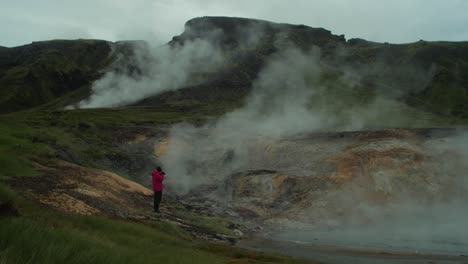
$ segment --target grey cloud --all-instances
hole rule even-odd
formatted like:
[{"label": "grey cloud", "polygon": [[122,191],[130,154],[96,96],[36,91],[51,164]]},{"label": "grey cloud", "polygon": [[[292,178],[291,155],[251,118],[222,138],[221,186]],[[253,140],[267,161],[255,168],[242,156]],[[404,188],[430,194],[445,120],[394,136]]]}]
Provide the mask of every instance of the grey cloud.
[{"label": "grey cloud", "polygon": [[85,0],[78,2],[66,2],[55,0],[33,1],[19,0],[13,2],[3,3],[0,13],[0,23],[7,26],[0,29],[0,45],[13,46],[27,43],[32,41],[54,38],[85,38],[89,37],[114,41],[124,39],[142,39],[156,41],[160,44],[183,31],[183,23],[194,17],[210,15],[217,16],[237,16],[264,19],[273,21],[308,25],[314,27],[324,27],[338,34],[344,34],[349,38],[358,37],[380,42],[412,42],[420,39],[431,40],[449,40],[456,41],[468,39],[468,31],[465,26],[468,22],[465,12],[468,8],[468,2],[460,0],[439,1],[435,0],[418,0],[408,1],[404,0],[386,1],[359,0],[353,1],[344,0],[312,1],[305,0],[285,1],[277,0],[235,1],[193,0],[189,1],[175,0],[139,0],[133,1]]}]

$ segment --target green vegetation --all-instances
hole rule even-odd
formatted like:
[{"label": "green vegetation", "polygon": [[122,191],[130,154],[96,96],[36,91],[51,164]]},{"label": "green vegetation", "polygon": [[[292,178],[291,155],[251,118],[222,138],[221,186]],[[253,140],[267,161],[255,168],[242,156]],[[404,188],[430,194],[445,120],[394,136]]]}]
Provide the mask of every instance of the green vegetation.
[{"label": "green vegetation", "polygon": [[431,88],[430,92],[421,96],[421,100],[427,103],[427,108],[431,108],[435,112],[443,114],[447,116],[452,116],[464,118],[468,118],[468,109],[467,105],[468,99],[468,91],[460,87],[449,87],[445,85],[441,84],[434,84]]},{"label": "green vegetation", "polygon": [[[468,86],[468,42],[432,42],[420,41],[408,44],[385,44],[359,40],[345,42],[344,37],[332,35],[328,30],[311,28],[304,26],[282,25],[278,27],[268,22],[231,18],[205,18],[192,20],[193,25],[205,20],[211,20],[215,26],[226,29],[226,54],[231,64],[227,70],[229,74],[222,72],[211,72],[209,80],[216,79],[216,82],[201,83],[190,88],[166,93],[160,96],[145,99],[137,104],[147,106],[163,105],[170,107],[183,106],[187,108],[205,108],[209,105],[215,105],[217,111],[241,104],[262,67],[278,50],[275,45],[277,37],[286,35],[288,42],[293,43],[300,49],[307,50],[313,45],[322,48],[324,64],[339,69],[354,69],[357,76],[362,77],[365,84],[357,103],[378,84],[383,83],[389,87],[381,87],[385,94],[398,94],[397,102],[417,110],[449,118],[459,118],[466,119],[468,115]],[[0,55],[0,113],[5,113],[28,109],[62,109],[88,97],[94,80],[101,78],[103,69],[112,65],[118,56],[120,66],[134,68],[139,66],[132,65],[133,45],[145,46],[144,43],[131,42],[113,43],[114,56],[109,56],[111,48],[108,42],[95,40],[78,40],[74,41],[56,40],[45,42],[38,42],[20,47],[2,49]],[[236,33],[237,26],[245,26],[252,24],[260,23],[266,27],[266,33],[255,46],[247,48],[241,45],[237,49],[235,44],[242,41],[241,36]],[[190,34],[181,34],[176,41],[190,40]],[[355,97],[340,93],[346,102]],[[340,46],[338,54],[330,46]],[[201,36],[208,32],[200,32]],[[199,29],[207,30],[204,26]]]},{"label": "green vegetation", "polygon": [[201,229],[206,230],[212,233],[223,234],[234,237],[235,235],[233,231],[229,227],[229,222],[223,219],[218,217],[206,216],[201,216],[185,209],[179,206],[172,214],[176,217],[183,219],[189,224],[197,227]]},{"label": "green vegetation", "polygon": [[[113,169],[100,167],[99,161],[107,156],[123,160],[127,158],[118,148],[119,144],[118,133],[162,126],[166,126],[180,122],[186,122],[200,124],[217,117],[229,110],[238,107],[238,103],[219,102],[215,104],[184,106],[166,106],[158,108],[130,108],[57,111],[44,110],[28,111],[0,115],[0,178],[37,175],[33,167],[33,162],[39,162],[54,158],[61,158],[65,156],[80,165],[104,169]],[[363,127],[372,128],[403,127],[445,127],[466,125],[468,119],[458,118],[451,115],[436,114],[408,106],[400,102],[378,98],[370,91],[359,87],[351,87],[340,81],[339,76],[325,75],[320,82],[327,88],[317,89],[316,94],[310,103],[310,107],[316,110],[325,112],[334,118],[330,124],[345,127],[359,119]],[[442,102],[451,94],[445,94],[434,102]],[[451,96],[455,98],[463,98],[464,93]],[[459,108],[467,108],[460,101]],[[377,111],[369,111],[373,107]]]},{"label": "green vegetation", "polygon": [[[0,263],[115,263],[230,263],[305,263],[304,261],[294,260],[288,258],[254,253],[219,244],[213,244],[191,238],[188,234],[171,224],[158,222],[128,222],[121,220],[113,220],[102,217],[67,215],[44,208],[22,199],[18,200],[21,217],[0,217]],[[0,197],[3,197],[4,189],[0,189]]]},{"label": "green vegetation", "polygon": [[[169,223],[151,222],[130,222],[122,220],[112,220],[104,217],[67,215],[39,206],[33,202],[24,200],[3,184],[1,182],[15,177],[34,176],[38,174],[34,169],[34,162],[45,163],[50,159],[58,157],[60,150],[66,151],[73,156],[80,157],[83,165],[93,166],[98,157],[113,152],[118,153],[113,144],[115,131],[170,124],[183,121],[192,122],[202,122],[210,117],[203,108],[192,114],[182,114],[167,108],[165,112],[157,109],[127,109],[105,110],[96,110],[22,112],[0,116],[0,203],[3,207],[19,211],[19,216],[9,213],[0,215],[0,263],[152,263],[156,261],[164,263],[305,263],[286,258],[271,256],[249,252],[223,245],[215,245],[191,237],[188,233]],[[195,227],[218,233],[231,234],[224,219],[212,217],[202,217],[186,211],[181,207],[174,213]]]},{"label": "green vegetation", "polygon": [[11,125],[4,122],[0,122],[0,179],[9,177],[20,176],[34,176],[36,173],[33,168],[31,162],[40,157],[44,157],[50,154],[50,149],[47,145],[39,143],[35,144],[33,143],[34,133],[32,129],[26,126],[19,125],[17,126]]},{"label": "green vegetation", "polygon": [[65,154],[76,159],[80,165],[95,167],[99,167],[96,162],[106,154],[119,154],[117,147],[115,135],[119,130],[130,131],[141,127],[166,125],[182,121],[198,123],[211,117],[203,111],[196,114],[180,113],[172,109],[159,110],[155,109],[118,109],[114,110],[98,109],[96,110],[51,111],[19,112],[0,116],[0,179],[19,176],[32,176],[37,175],[33,168],[33,162],[39,162],[53,158],[58,158]]},{"label": "green vegetation", "polygon": [[[17,199],[17,195],[10,189],[4,185],[0,183],[0,206],[4,206],[10,208],[14,208]],[[1,216],[1,212],[0,214]]]},{"label": "green vegetation", "polygon": [[[113,59],[109,56],[111,49],[106,41],[86,40],[67,41],[63,39],[45,42],[36,42],[25,46],[7,49],[3,49],[0,58],[0,112],[4,113],[33,108],[49,102],[78,90],[89,91],[92,82],[100,76],[100,71],[109,65]],[[84,92],[83,96],[88,93]]]},{"label": "green vegetation", "polygon": [[[318,78],[304,77],[308,85],[314,89],[314,94],[309,102],[308,107],[316,112],[322,113],[330,119],[327,121],[330,128],[346,129],[353,128],[371,129],[402,128],[449,127],[466,126],[468,123],[468,118],[458,115],[451,114],[447,105],[458,101],[459,110],[463,109],[468,110],[463,101],[468,99],[464,97],[464,89],[459,89],[455,95],[448,93],[440,94],[438,101],[434,100],[434,104],[439,103],[441,108],[432,107],[429,110],[422,107],[414,107],[391,97],[379,95],[377,91],[363,85],[352,85],[343,80],[343,76],[338,72],[325,72]],[[445,109],[445,112],[439,111],[434,111],[437,109]]]}]

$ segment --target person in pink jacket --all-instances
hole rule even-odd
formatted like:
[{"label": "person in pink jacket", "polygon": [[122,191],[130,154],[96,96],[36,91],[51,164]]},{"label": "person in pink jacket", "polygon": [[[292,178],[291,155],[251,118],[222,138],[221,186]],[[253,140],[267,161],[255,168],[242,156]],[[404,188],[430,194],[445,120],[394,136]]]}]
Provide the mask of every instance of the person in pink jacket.
[{"label": "person in pink jacket", "polygon": [[162,197],[163,186],[163,182],[165,177],[165,173],[162,171],[161,167],[157,167],[156,171],[152,171],[152,185],[154,193],[154,212],[160,213],[159,208]]}]

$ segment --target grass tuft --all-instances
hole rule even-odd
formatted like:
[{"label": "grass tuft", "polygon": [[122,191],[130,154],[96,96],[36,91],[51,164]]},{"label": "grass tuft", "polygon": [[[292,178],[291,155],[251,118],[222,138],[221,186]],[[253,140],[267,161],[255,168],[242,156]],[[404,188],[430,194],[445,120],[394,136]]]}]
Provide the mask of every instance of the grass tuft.
[{"label": "grass tuft", "polygon": [[23,216],[14,218],[0,218],[0,263],[135,263],[244,263],[303,263],[288,258],[264,255],[250,252],[224,245],[219,245],[193,239],[184,231],[169,223],[138,223],[115,220],[97,216],[87,216],[67,215],[36,206],[23,200],[21,206]]}]

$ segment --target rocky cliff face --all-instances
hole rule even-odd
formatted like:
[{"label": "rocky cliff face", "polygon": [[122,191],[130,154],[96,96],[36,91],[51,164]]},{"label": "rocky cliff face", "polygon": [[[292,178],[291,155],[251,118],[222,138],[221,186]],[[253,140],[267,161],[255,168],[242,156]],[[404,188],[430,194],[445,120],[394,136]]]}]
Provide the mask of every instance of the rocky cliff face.
[{"label": "rocky cliff face", "polygon": [[253,44],[258,41],[273,41],[281,37],[297,44],[301,45],[305,48],[309,48],[312,44],[318,46],[325,48],[335,47],[346,42],[344,36],[338,36],[334,35],[328,30],[321,28],[314,28],[302,25],[282,24],[260,20],[241,18],[217,17],[203,17],[190,20],[185,24],[185,32],[179,36],[174,37],[170,43],[173,45],[178,44],[182,44],[187,41],[193,40],[198,38],[215,40],[219,42],[223,48],[227,49],[248,48],[255,48]]}]

